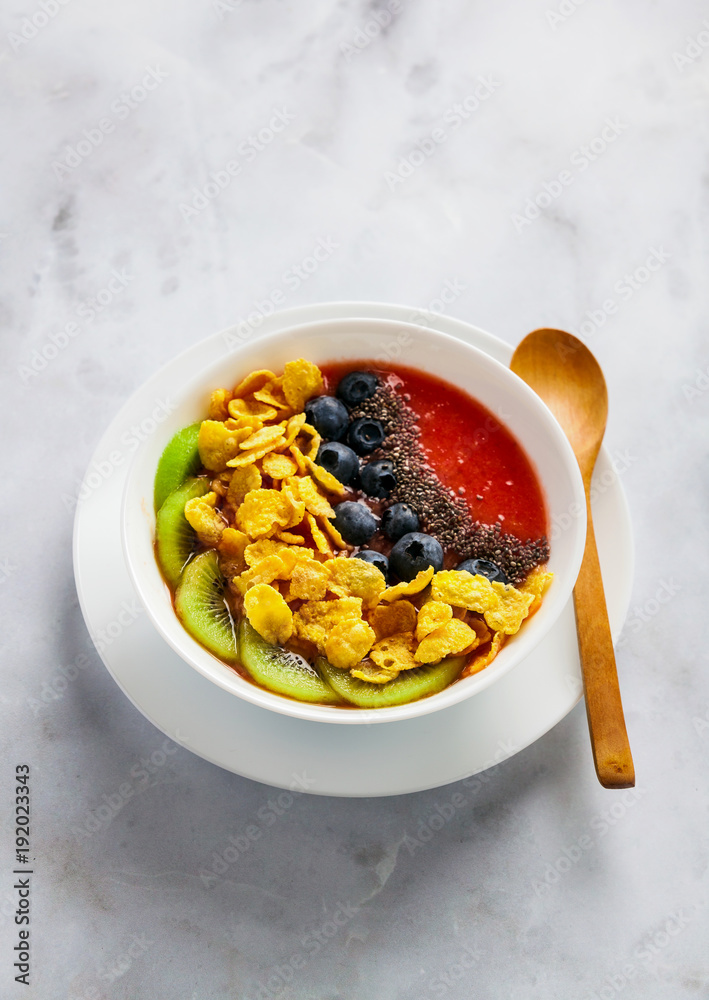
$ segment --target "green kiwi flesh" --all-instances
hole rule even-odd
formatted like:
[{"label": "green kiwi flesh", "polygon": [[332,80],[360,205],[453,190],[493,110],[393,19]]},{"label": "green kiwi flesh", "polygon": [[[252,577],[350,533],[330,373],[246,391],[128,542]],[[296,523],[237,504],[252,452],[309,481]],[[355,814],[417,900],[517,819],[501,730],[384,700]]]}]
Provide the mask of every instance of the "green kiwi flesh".
[{"label": "green kiwi flesh", "polygon": [[197,535],[184,516],[185,503],[192,498],[206,494],[210,488],[210,482],[207,477],[189,479],[168,496],[157,513],[156,529],[157,556],[165,579],[173,589],[179,584],[184,567],[197,547]]},{"label": "green kiwi flesh", "polygon": [[187,478],[195,475],[201,467],[201,462],[198,449],[198,437],[201,424],[196,423],[177,432],[164,449],[158,464],[154,482],[154,508],[156,512],[160,510],[168,496],[184,483]]},{"label": "green kiwi flesh", "polygon": [[444,689],[458,677],[465,662],[465,657],[450,657],[433,666],[423,666],[401,672],[396,678],[384,684],[375,684],[352,677],[349,671],[335,668],[323,656],[316,661],[316,667],[336,692],[347,702],[361,708],[385,708],[408,703],[439,692]]},{"label": "green kiwi flesh", "polygon": [[255,681],[271,691],[302,701],[325,704],[342,704],[342,700],[323,679],[314,667],[298,654],[285,648],[267,643],[256,631],[245,618],[240,627],[240,643],[239,658],[242,665]]},{"label": "green kiwi flesh", "polygon": [[207,550],[194,558],[185,568],[175,596],[175,606],[177,614],[185,628],[208,650],[227,662],[235,662],[237,658],[237,646],[234,622],[225,597],[225,580],[220,570],[216,550]]}]

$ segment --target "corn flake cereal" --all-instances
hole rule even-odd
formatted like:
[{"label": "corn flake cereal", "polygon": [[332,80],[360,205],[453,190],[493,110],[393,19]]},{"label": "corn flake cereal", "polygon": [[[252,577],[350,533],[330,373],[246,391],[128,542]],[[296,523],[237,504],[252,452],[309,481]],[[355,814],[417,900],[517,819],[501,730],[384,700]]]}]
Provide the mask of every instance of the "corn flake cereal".
[{"label": "corn flake cereal", "polygon": [[208,418],[217,421],[225,421],[229,415],[228,410],[228,404],[233,394],[228,389],[216,389],[211,394],[208,409]]},{"label": "corn flake cereal", "polygon": [[217,472],[222,471],[227,467],[227,463],[239,452],[239,445],[251,432],[247,429],[239,429],[229,430],[222,421],[206,420],[201,423],[198,438],[198,448],[201,462],[208,470]]},{"label": "corn flake cereal", "polygon": [[222,533],[218,544],[219,552],[227,559],[241,563],[245,563],[245,551],[249,541],[248,536],[240,530],[230,527],[226,527]]},{"label": "corn flake cereal", "polygon": [[365,622],[360,620],[352,622],[346,621],[337,625],[329,632],[325,645],[325,654],[329,662],[337,668],[348,669],[356,666],[367,654],[376,638],[373,629]]},{"label": "corn flake cereal", "polygon": [[320,493],[314,480],[307,476],[303,476],[294,479],[294,484],[297,489],[297,494],[302,502],[304,502],[306,510],[316,517],[323,516],[327,518],[334,516],[334,511],[327,499]]},{"label": "corn flake cereal", "polygon": [[293,546],[304,546],[306,540],[304,536],[285,531],[276,533],[276,539]]},{"label": "corn flake cereal", "polygon": [[395,669],[388,670],[385,668],[379,667],[369,661],[365,661],[350,670],[350,675],[354,677],[370,683],[383,684],[395,679],[398,675],[399,671]]},{"label": "corn flake cereal", "polygon": [[230,418],[240,422],[255,421],[261,427],[264,421],[268,421],[274,419],[278,414],[278,410],[274,407],[256,400],[232,399],[228,404],[228,414]]},{"label": "corn flake cereal", "polygon": [[431,600],[426,603],[420,608],[416,625],[416,638],[420,642],[430,633],[449,622],[453,616],[453,612],[450,605],[441,601]]},{"label": "corn flake cereal", "polygon": [[274,644],[283,644],[289,640],[293,632],[293,616],[291,610],[282,595],[274,588],[265,583],[254,585],[246,594],[244,598],[244,608],[249,621],[254,628],[265,641]]},{"label": "corn flake cereal", "polygon": [[209,546],[217,546],[226,526],[224,521],[215,507],[217,500],[217,495],[214,491],[200,497],[196,497],[186,502],[184,510],[185,517],[192,528],[196,531],[201,542]]},{"label": "corn flake cereal", "polygon": [[294,476],[297,470],[297,466],[294,460],[290,457],[286,455],[274,452],[270,452],[264,456],[262,463],[262,471],[268,476],[275,480],[282,480]]},{"label": "corn flake cereal", "polygon": [[243,451],[251,451],[260,449],[267,445],[272,447],[276,440],[283,437],[283,426],[277,424],[264,426],[253,432],[250,436],[240,443],[240,449]]},{"label": "corn flake cereal", "polygon": [[494,634],[489,650],[485,652],[481,652],[466,665],[460,677],[469,676],[478,672],[488,666],[494,660],[506,639],[506,635],[500,631]]},{"label": "corn flake cereal", "polygon": [[415,659],[421,663],[435,663],[448,656],[459,654],[477,639],[476,633],[465,623],[456,619],[452,619],[428,634],[420,643],[415,654]]},{"label": "corn flake cereal", "polygon": [[380,570],[372,564],[359,559],[345,557],[331,560],[328,564],[328,568],[330,579],[329,590],[341,597],[360,597],[365,608],[374,607],[378,602],[381,594],[386,586],[385,578]]},{"label": "corn flake cereal", "polygon": [[332,556],[332,548],[327,537],[321,530],[312,514],[308,512],[305,516],[310,529],[314,544],[319,552],[329,558]]},{"label": "corn flake cereal", "polygon": [[377,641],[371,650],[370,657],[375,664],[382,669],[397,673],[403,670],[411,669],[421,666],[414,657],[414,651],[416,647],[416,640],[413,632],[403,632],[389,636]]},{"label": "corn flake cereal", "polygon": [[500,600],[498,607],[487,611],[484,615],[486,623],[494,630],[503,632],[508,635],[515,634],[519,629],[523,621],[528,615],[530,605],[534,599],[533,594],[520,591],[510,585],[505,585],[497,581],[493,581],[492,586]]},{"label": "corn flake cereal", "polygon": [[[261,389],[254,391],[253,395],[255,399],[268,405],[273,406],[279,410],[290,410],[290,407],[283,394],[282,387],[283,378],[280,377],[269,380]],[[296,408],[292,409],[302,409],[302,407]]]},{"label": "corn flake cereal", "polygon": [[398,633],[411,632],[416,628],[417,618],[416,609],[410,601],[400,600],[389,604],[378,604],[371,613],[369,621],[376,634],[377,641]]},{"label": "corn flake cereal", "polygon": [[402,582],[392,587],[386,589],[382,594],[381,599],[389,602],[396,600],[400,597],[405,596],[410,596],[418,593],[425,589],[432,580],[434,573],[434,569],[431,565],[426,570],[420,571],[414,579],[408,582]]},{"label": "corn flake cereal", "polygon": [[327,491],[339,495],[344,495],[345,491],[345,487],[330,473],[321,466],[314,462],[311,456],[305,455],[303,458],[306,470],[308,470],[317,483]]},{"label": "corn flake cereal", "polygon": [[287,421],[284,446],[281,447],[288,448],[293,445],[301,429],[306,421],[306,417],[305,413],[297,413]]},{"label": "corn flake cereal", "polygon": [[256,466],[252,464],[241,468],[235,469],[231,475],[227,492],[227,502],[235,508],[238,508],[248,493],[261,487],[262,483],[261,473]]},{"label": "corn flake cereal", "polygon": [[244,397],[262,388],[269,382],[276,378],[275,373],[268,370],[258,370],[252,372],[243,379],[234,389],[232,393],[234,397]]},{"label": "corn flake cereal", "polygon": [[361,599],[349,597],[332,600],[314,600],[304,603],[294,616],[294,626],[298,637],[314,643],[323,653],[326,640],[329,633],[338,623],[361,620],[362,603]]},{"label": "corn flake cereal", "polygon": [[344,550],[347,550],[351,547],[345,541],[331,520],[326,517],[320,517],[319,523],[332,540],[337,548]]},{"label": "corn flake cereal", "polygon": [[322,375],[318,367],[313,363],[301,358],[287,363],[284,368],[282,386],[284,395],[288,404],[295,412],[302,411],[306,402],[314,396],[322,392],[324,385]]},{"label": "corn flake cereal", "polygon": [[553,577],[553,573],[546,572],[542,566],[538,566],[530,572],[520,589],[526,593],[531,593],[533,596],[533,601],[529,608],[528,617],[536,612],[541,605],[544,592],[550,583]]},{"label": "corn flake cereal", "polygon": [[293,570],[290,581],[290,593],[293,598],[318,601],[323,600],[328,589],[330,577],[327,569],[327,565],[312,559],[307,561],[299,562]]},{"label": "corn flake cereal", "polygon": [[304,505],[301,503],[294,506],[292,499],[281,491],[264,489],[256,489],[247,493],[236,514],[237,526],[252,538],[268,537],[274,534],[280,529],[290,528],[301,521],[304,513]]}]

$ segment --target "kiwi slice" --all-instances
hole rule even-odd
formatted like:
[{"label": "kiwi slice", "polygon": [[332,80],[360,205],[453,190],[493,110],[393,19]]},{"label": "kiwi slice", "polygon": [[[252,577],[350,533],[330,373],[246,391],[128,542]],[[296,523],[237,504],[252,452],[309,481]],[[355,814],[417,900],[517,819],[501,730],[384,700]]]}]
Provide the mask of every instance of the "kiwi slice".
[{"label": "kiwi slice", "polygon": [[256,631],[245,618],[240,627],[240,662],[254,680],[269,690],[302,701],[329,704],[342,704],[342,700],[322,678],[316,669],[298,654],[285,648],[267,643]]},{"label": "kiwi slice", "polygon": [[154,482],[154,510],[159,511],[170,493],[177,489],[190,476],[194,476],[202,465],[198,449],[198,437],[201,424],[196,423],[177,432],[170,441],[164,450],[158,464]]},{"label": "kiwi slice", "polygon": [[335,668],[325,658],[321,657],[316,661],[317,668],[332,687],[344,700],[361,708],[384,708],[407,703],[439,692],[455,680],[461,671],[465,662],[465,657],[454,657],[448,658],[433,666],[424,666],[403,671],[394,679],[384,684],[376,684],[352,677],[348,671]]},{"label": "kiwi slice", "polygon": [[157,513],[156,528],[157,556],[165,578],[173,589],[179,584],[183,569],[196,548],[197,535],[184,516],[185,503],[189,500],[209,492],[210,483],[207,477],[189,479],[178,488],[169,494]]},{"label": "kiwi slice", "polygon": [[194,558],[185,569],[176,593],[175,606],[178,616],[187,630],[210,651],[222,659],[231,662],[237,660],[237,648],[234,622],[225,597],[225,581],[220,569],[216,550],[207,550]]}]

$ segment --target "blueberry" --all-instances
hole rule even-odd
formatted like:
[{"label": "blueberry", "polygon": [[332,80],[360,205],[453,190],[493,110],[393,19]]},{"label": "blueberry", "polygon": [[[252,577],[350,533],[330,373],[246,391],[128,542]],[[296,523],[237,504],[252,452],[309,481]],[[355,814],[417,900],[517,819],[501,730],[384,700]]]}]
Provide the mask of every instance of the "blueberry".
[{"label": "blueberry", "polygon": [[383,459],[366,463],[361,469],[360,478],[362,491],[370,497],[381,498],[387,498],[396,485],[397,481],[393,463],[389,460]]},{"label": "blueberry", "polygon": [[359,469],[359,461],[357,455],[346,445],[338,441],[324,442],[318,450],[316,462],[333,475],[340,482],[346,485],[350,484],[356,479]]},{"label": "blueberry", "polygon": [[323,395],[310,400],[304,405],[308,423],[312,425],[322,437],[328,440],[340,440],[345,434],[349,421],[348,411],[341,401],[332,396]]},{"label": "blueberry", "polygon": [[385,437],[384,427],[380,421],[366,416],[355,420],[350,425],[347,439],[349,444],[357,454],[362,455],[369,454],[381,445]]},{"label": "blueberry", "polygon": [[374,565],[381,571],[385,578],[388,576],[389,562],[387,558],[383,553],[369,549],[359,551],[354,557],[370,563]]},{"label": "blueberry", "polygon": [[336,394],[347,406],[351,408],[356,406],[373,395],[378,387],[378,381],[376,376],[369,372],[352,371],[339,382]]},{"label": "blueberry", "polygon": [[384,534],[394,542],[407,533],[418,532],[420,527],[420,521],[415,511],[407,503],[395,503],[383,513],[381,527]]},{"label": "blueberry", "polygon": [[351,501],[345,501],[336,505],[333,523],[345,541],[353,545],[364,545],[372,538],[377,529],[378,520],[366,505]]},{"label": "blueberry", "polygon": [[435,571],[441,570],[443,565],[443,550],[439,542],[431,536],[420,532],[409,532],[401,537],[392,548],[390,555],[390,564],[393,572],[402,581],[410,581],[421,571],[426,570],[429,566],[433,566]]},{"label": "blueberry", "polygon": [[459,564],[456,569],[460,571],[466,571],[474,575],[481,575],[486,577],[492,581],[497,581],[508,585],[509,580],[505,573],[495,564],[490,561],[482,559],[467,559]]}]

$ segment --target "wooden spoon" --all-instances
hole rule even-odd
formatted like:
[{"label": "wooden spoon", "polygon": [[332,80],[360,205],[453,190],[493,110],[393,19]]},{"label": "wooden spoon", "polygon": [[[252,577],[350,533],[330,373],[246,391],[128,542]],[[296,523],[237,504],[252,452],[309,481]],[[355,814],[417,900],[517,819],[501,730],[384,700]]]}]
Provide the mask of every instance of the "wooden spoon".
[{"label": "wooden spoon", "polygon": [[514,352],[510,368],[537,393],[550,409],[567,435],[579,464],[586,495],[587,533],[583,560],[574,590],[574,602],[587,714],[596,773],[601,784],[607,788],[627,788],[635,785],[634,767],[626,729],[600,568],[593,527],[590,499],[591,478],[606,428],[608,406],[607,389],[603,374],[595,358],[581,341],[564,331],[552,329],[539,329],[527,335]]}]

